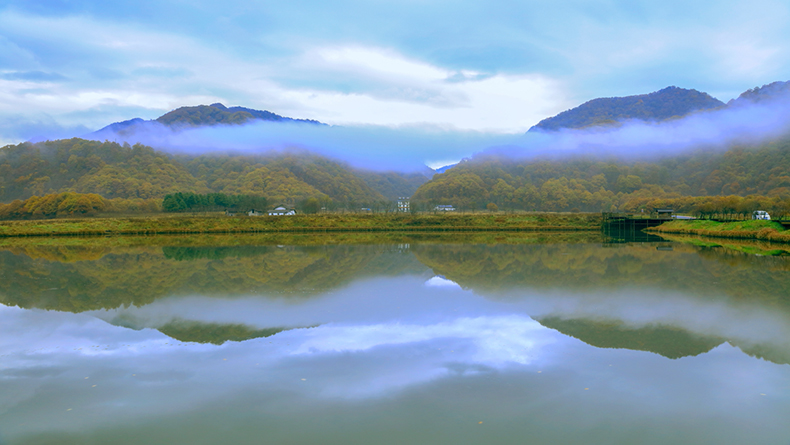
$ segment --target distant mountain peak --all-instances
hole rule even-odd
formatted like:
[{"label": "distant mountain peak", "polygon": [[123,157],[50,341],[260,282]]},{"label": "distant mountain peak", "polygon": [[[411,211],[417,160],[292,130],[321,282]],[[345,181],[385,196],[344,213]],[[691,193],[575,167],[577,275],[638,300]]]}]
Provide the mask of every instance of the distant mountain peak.
[{"label": "distant mountain peak", "polygon": [[117,133],[130,133],[144,126],[159,125],[176,128],[218,125],[238,125],[257,120],[314,124],[319,125],[327,125],[315,120],[305,119],[297,119],[281,116],[265,110],[258,110],[237,106],[227,107],[221,103],[214,103],[210,105],[187,106],[175,109],[153,120],[147,120],[136,118],[111,124],[98,130],[90,135],[85,136],[89,138],[93,135],[103,134],[108,132]]},{"label": "distant mountain peak", "polygon": [[118,122],[108,125],[95,132],[96,133],[108,131],[111,132],[121,132],[133,126],[143,124],[148,121],[144,120],[140,118],[134,118],[129,120]]},{"label": "distant mountain peak", "polygon": [[219,102],[209,105],[204,105],[180,107],[165,114],[156,119],[157,122],[171,127],[216,125],[221,124],[239,125],[254,120],[285,122],[295,122],[315,124],[322,124],[318,121],[306,119],[297,119],[281,116],[266,110],[257,110],[239,106],[227,107]]},{"label": "distant mountain peak", "polygon": [[753,103],[777,100],[790,98],[790,81],[777,81],[769,84],[747,90],[738,96],[739,97],[728,102],[728,105],[738,105],[748,103]]},{"label": "distant mountain peak", "polygon": [[669,86],[653,93],[622,97],[597,98],[589,101],[577,107],[541,121],[529,130],[555,131],[564,128],[583,128],[592,126],[613,124],[621,121],[634,119],[646,121],[659,121],[683,116],[696,111],[721,107],[726,105],[706,93],[691,89],[686,89],[675,86]]}]

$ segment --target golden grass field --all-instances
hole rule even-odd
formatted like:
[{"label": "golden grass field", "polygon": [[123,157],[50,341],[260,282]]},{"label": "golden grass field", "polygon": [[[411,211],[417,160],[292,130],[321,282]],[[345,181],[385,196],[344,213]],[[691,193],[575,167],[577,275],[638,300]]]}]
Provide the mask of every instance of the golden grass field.
[{"label": "golden grass field", "polygon": [[250,217],[246,216],[227,216],[219,214],[184,215],[161,215],[138,217],[29,220],[0,222],[0,237],[41,236],[153,235],[168,234],[279,233],[361,232],[452,232],[475,231],[595,231],[600,229],[600,216],[595,214],[547,213],[474,213],[472,214],[336,214]]}]

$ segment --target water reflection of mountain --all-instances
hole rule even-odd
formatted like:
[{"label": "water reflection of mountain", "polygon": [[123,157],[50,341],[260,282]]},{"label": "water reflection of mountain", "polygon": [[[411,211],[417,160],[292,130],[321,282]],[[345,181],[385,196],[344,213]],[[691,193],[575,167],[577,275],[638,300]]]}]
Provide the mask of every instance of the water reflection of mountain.
[{"label": "water reflection of mountain", "polygon": [[790,348],[769,344],[752,344],[736,339],[727,339],[717,336],[703,335],[670,325],[651,325],[640,327],[630,327],[619,321],[604,321],[584,319],[564,319],[557,317],[546,317],[535,320],[544,326],[556,330],[565,335],[575,338],[593,346],[601,348],[625,349],[651,352],[672,359],[703,354],[726,342],[738,348],[748,355],[778,364],[790,364]]},{"label": "water reflection of mountain", "polygon": [[[260,329],[239,323],[209,323],[177,318],[171,320],[165,324],[155,328],[169,337],[182,342],[205,343],[220,345],[230,341],[239,342],[253,339],[269,337],[281,332],[295,328],[277,327]],[[137,326],[133,320],[126,320],[121,317],[117,317],[111,321],[112,324],[132,329],[139,330],[147,326]]]},{"label": "water reflection of mountain", "polygon": [[[146,305],[166,296],[194,296],[215,298],[262,295],[301,301],[368,277],[424,273],[427,269],[493,300],[533,298],[523,306],[544,325],[598,347],[634,349],[653,352],[671,358],[699,355],[726,341],[753,356],[779,363],[790,363],[790,348],[776,335],[760,339],[752,335],[731,335],[719,330],[707,331],[690,323],[675,323],[674,316],[657,315],[647,323],[632,323],[626,312],[613,313],[614,308],[627,303],[632,309],[653,315],[662,303],[705,315],[711,309],[725,307],[727,314],[778,313],[778,332],[790,324],[790,262],[787,257],[762,257],[724,249],[672,243],[672,250],[656,249],[657,244],[598,244],[517,240],[512,243],[489,243],[334,244],[207,246],[36,246],[0,251],[0,304],[74,312]],[[189,302],[175,303],[170,318],[140,327],[153,327],[177,340],[218,344],[267,336],[314,322],[309,321],[288,326],[275,316],[265,323],[247,324],[233,317],[219,322],[189,320],[185,315]],[[569,303],[589,311],[570,313],[549,296],[541,297],[542,290],[564,293]],[[666,302],[663,295],[679,295],[681,305]],[[750,331],[761,323],[750,320],[741,332]],[[126,327],[122,319],[108,321]]]},{"label": "water reflection of mountain", "polygon": [[442,275],[466,288],[490,294],[521,288],[585,290],[604,290],[628,287],[649,287],[702,296],[727,297],[747,301],[755,301],[790,309],[790,263],[786,257],[763,257],[720,249],[674,244],[672,250],[657,250],[654,244],[636,244],[607,247],[591,244],[517,245],[471,245],[458,244],[444,246],[440,249],[416,244],[412,250],[422,263],[432,268],[436,274]]},{"label": "water reflection of mountain", "polygon": [[564,334],[578,339],[593,346],[604,348],[617,348],[652,352],[671,359],[702,354],[725,342],[725,340],[717,337],[697,335],[676,327],[661,325],[657,325],[635,328],[629,327],[618,321],[599,321],[580,319],[571,319],[567,320],[556,317],[544,317],[536,320],[543,325],[556,330]]},{"label": "water reflection of mountain", "polygon": [[176,248],[163,252],[161,247],[142,247],[115,249],[111,253],[86,250],[97,259],[65,262],[0,251],[0,303],[28,308],[40,308],[74,312],[114,308],[126,305],[146,305],[164,296],[197,295],[221,297],[264,294],[291,297],[315,295],[364,277],[424,272],[425,268],[412,255],[396,246],[366,245],[359,246],[333,245],[329,246],[265,246],[230,248]]}]

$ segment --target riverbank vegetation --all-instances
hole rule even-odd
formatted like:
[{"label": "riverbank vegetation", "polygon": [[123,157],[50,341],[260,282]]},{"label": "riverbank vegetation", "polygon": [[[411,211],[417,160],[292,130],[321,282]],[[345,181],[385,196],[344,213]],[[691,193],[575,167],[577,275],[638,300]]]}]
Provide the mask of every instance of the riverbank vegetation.
[{"label": "riverbank vegetation", "polygon": [[200,233],[331,232],[396,232],[509,231],[600,231],[600,215],[590,214],[494,213],[469,213],[465,214],[335,214],[259,217],[214,215],[196,216],[181,215],[142,217],[63,219],[20,221],[11,221],[0,224],[0,237],[18,236],[115,235],[196,234]]},{"label": "riverbank vegetation", "polygon": [[775,221],[755,220],[750,220],[727,222],[720,222],[709,220],[675,220],[664,223],[659,226],[646,229],[646,231],[661,234],[666,233],[685,234],[717,238],[749,239],[785,243],[790,242],[790,231],[784,229],[782,225]]},{"label": "riverbank vegetation", "polygon": [[682,243],[704,248],[719,248],[747,254],[765,256],[790,256],[790,244],[784,243],[779,243],[749,239],[731,239],[715,238],[693,235],[688,235],[674,234],[663,232],[661,238],[674,242]]}]

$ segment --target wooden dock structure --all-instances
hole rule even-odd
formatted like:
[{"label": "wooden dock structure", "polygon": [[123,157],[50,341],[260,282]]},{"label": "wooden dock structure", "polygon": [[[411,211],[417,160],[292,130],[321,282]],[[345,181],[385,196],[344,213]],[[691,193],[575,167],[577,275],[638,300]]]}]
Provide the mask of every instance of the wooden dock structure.
[{"label": "wooden dock structure", "polygon": [[605,229],[630,230],[641,230],[645,228],[657,226],[666,222],[674,220],[669,216],[662,215],[658,217],[649,215],[647,216],[642,216],[618,213],[602,213],[602,227]]},{"label": "wooden dock structure", "polygon": [[613,239],[639,241],[643,242],[660,239],[641,230],[650,227],[654,227],[668,221],[672,220],[670,214],[652,215],[634,215],[619,213],[603,213],[601,223],[602,232]]}]

